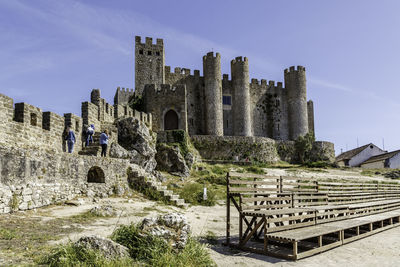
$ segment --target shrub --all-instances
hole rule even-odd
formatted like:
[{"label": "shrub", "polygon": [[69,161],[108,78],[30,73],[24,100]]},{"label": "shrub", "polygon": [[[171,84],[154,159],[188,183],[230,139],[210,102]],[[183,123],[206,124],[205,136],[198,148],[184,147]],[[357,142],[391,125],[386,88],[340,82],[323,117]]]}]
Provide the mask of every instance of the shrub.
[{"label": "shrub", "polygon": [[134,261],[129,258],[108,259],[103,256],[99,251],[91,250],[76,245],[71,242],[65,245],[61,245],[54,248],[52,250],[48,255],[43,256],[37,260],[37,264],[43,264],[56,267],[56,266],[71,267],[77,266],[86,267],[123,267],[134,266]]},{"label": "shrub", "polygon": [[180,251],[173,250],[168,244],[159,238],[141,233],[137,225],[132,224],[127,226],[125,225],[121,226],[113,232],[112,237],[113,240],[127,247],[132,258],[138,261],[140,261],[150,266],[164,266],[189,267],[216,266],[205,247],[196,240],[190,237],[184,249]]}]

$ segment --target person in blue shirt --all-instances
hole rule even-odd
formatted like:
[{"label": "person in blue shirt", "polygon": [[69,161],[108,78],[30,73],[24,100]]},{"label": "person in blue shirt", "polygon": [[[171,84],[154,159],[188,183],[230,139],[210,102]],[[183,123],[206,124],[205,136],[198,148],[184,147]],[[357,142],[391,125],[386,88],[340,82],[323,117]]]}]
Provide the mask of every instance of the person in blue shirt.
[{"label": "person in blue shirt", "polygon": [[73,153],[73,151],[74,145],[76,140],[75,135],[71,127],[72,126],[68,126],[66,132],[66,138],[68,149],[68,153]]},{"label": "person in blue shirt", "polygon": [[106,157],[106,156],[108,141],[109,138],[107,130],[103,130],[105,131],[102,133],[101,132],[100,139],[100,144],[102,148],[101,154],[102,158],[103,156]]}]

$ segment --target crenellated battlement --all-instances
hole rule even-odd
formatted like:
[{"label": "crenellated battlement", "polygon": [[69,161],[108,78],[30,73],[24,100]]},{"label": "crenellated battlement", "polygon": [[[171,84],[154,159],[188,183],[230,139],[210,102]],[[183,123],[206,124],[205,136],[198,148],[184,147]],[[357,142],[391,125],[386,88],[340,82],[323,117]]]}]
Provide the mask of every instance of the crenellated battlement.
[{"label": "crenellated battlement", "polygon": [[297,72],[302,71],[300,72],[305,72],[305,67],[301,66],[296,66],[298,67],[292,66],[284,70],[284,73]]},{"label": "crenellated battlement", "polygon": [[251,79],[251,84],[256,85],[260,85],[260,83],[258,79],[254,78]]},{"label": "crenellated battlement", "polygon": [[216,58],[220,59],[221,55],[220,57],[220,53],[217,52],[214,57],[214,52],[209,52],[204,56],[203,57],[203,61],[209,59]]},{"label": "crenellated battlement", "polygon": [[249,58],[240,56],[238,57],[234,58],[236,59],[231,60],[231,63],[232,65],[237,64],[243,64],[248,63],[248,59]]},{"label": "crenellated battlement", "polygon": [[159,38],[156,39],[156,43],[153,43],[153,38],[149,37],[145,37],[145,43],[142,43],[141,40],[141,36],[135,36],[135,42],[136,44],[150,46],[155,45],[162,46],[163,44],[163,39],[159,39]]},{"label": "crenellated battlement", "polygon": [[117,86],[117,90],[118,92],[129,93],[134,93],[134,89],[132,88],[118,87]]}]

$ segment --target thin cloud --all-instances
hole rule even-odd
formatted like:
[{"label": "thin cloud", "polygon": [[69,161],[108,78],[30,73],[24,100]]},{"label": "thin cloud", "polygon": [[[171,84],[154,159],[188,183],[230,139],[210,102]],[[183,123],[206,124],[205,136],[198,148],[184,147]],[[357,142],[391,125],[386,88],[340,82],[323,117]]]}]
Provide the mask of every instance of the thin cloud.
[{"label": "thin cloud", "polygon": [[327,88],[337,90],[344,92],[353,93],[357,92],[358,91],[353,88],[339,84],[330,82],[328,81],[312,78],[311,78],[307,80],[310,83],[317,86],[321,86]]}]

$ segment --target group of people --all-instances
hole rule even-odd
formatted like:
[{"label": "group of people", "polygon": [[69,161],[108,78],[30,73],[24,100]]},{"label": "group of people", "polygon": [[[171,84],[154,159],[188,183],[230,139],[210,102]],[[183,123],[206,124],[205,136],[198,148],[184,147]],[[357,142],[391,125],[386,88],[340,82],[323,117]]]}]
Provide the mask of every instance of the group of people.
[{"label": "group of people", "polygon": [[[64,134],[64,138],[67,143],[68,153],[73,153],[74,145],[76,143],[76,139],[74,131],[72,129],[71,125],[68,125]],[[100,138],[100,144],[102,149],[101,154],[102,157],[106,157],[108,142],[109,138],[107,129],[105,130],[101,133]],[[85,145],[86,147],[90,145],[90,143],[93,143],[93,136],[95,132],[95,127],[92,123],[84,132],[85,136]]]}]

